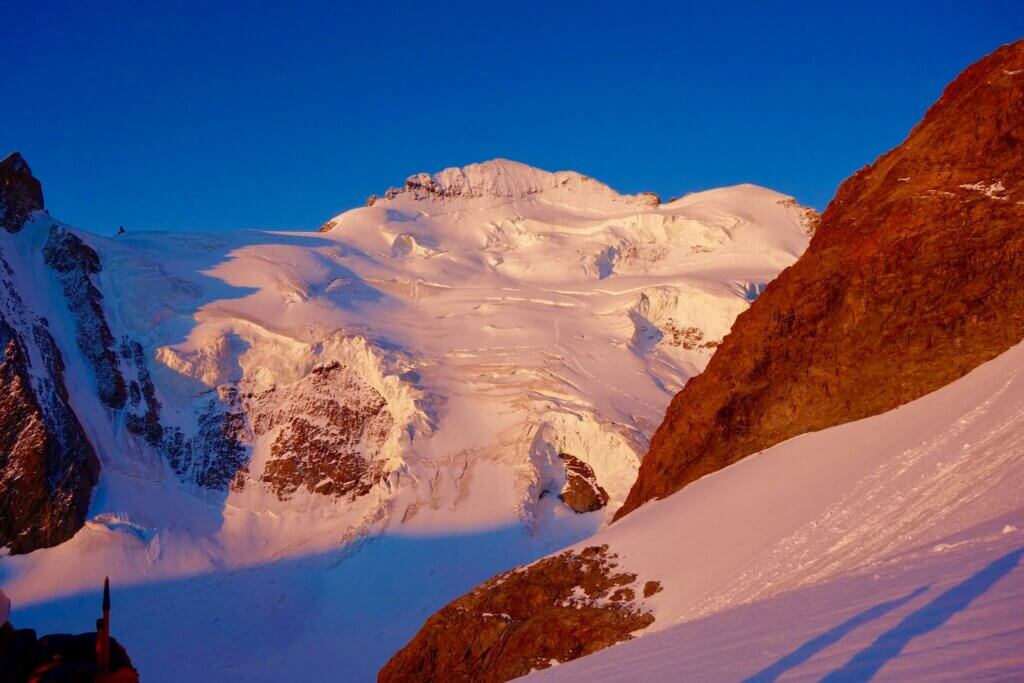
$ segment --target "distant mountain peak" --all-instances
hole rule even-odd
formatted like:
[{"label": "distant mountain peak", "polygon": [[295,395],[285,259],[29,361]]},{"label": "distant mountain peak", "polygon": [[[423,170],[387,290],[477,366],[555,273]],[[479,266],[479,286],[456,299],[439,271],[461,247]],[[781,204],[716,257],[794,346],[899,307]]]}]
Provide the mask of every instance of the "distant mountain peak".
[{"label": "distant mountain peak", "polygon": [[[389,200],[404,196],[410,196],[416,199],[519,199],[551,192],[584,192],[644,205],[657,206],[661,200],[655,193],[642,193],[635,195],[621,195],[607,185],[585,175],[572,171],[549,172],[520,162],[499,158],[462,167],[450,167],[434,174],[420,173],[408,177],[403,187],[388,189],[383,198]],[[376,199],[372,197],[368,204],[372,205]]]}]

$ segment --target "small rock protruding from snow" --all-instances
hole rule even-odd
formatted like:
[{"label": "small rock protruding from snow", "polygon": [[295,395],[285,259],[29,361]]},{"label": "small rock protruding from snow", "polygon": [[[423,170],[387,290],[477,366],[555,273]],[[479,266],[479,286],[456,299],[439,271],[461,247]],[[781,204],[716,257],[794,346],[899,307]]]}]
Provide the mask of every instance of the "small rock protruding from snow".
[{"label": "small rock protruding from snow", "polygon": [[598,510],[606,506],[609,500],[608,493],[598,483],[593,468],[578,458],[568,453],[559,453],[559,457],[564,461],[566,472],[566,483],[558,497],[577,513],[581,514]]}]

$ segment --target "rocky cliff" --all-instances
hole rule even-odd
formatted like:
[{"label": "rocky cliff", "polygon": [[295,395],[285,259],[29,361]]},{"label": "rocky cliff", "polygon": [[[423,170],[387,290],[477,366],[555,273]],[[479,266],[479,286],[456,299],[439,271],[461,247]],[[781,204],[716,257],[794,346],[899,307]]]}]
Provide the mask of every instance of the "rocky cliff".
[{"label": "rocky cliff", "polygon": [[43,196],[40,182],[33,176],[29,167],[19,152],[13,152],[0,161],[0,227],[11,234],[20,231],[25,221],[33,212],[44,208]]},{"label": "rocky cliff", "polygon": [[126,387],[120,370],[113,337],[102,306],[102,294],[90,278],[102,270],[99,255],[81,239],[66,229],[53,225],[50,229],[43,251],[45,263],[56,272],[63,293],[75,321],[76,341],[81,352],[91,365],[96,378],[97,392],[101,401],[110,408],[119,409],[124,407],[126,399]]},{"label": "rocky cliff", "polygon": [[[92,488],[99,474],[99,462],[70,403],[64,377],[64,361],[47,322],[26,307],[5,251],[9,244],[0,242],[0,547],[7,546],[16,554],[61,543],[71,537],[84,523]],[[32,212],[42,209],[42,195],[38,181],[32,177],[23,159],[16,152],[0,162],[0,222],[8,233],[19,232]]]},{"label": "rocky cliff", "polygon": [[1024,338],[1024,147],[1024,41],[1003,47],[966,70],[947,89],[904,143],[847,179],[823,215],[807,253],[769,285],[763,295],[739,318],[706,369],[675,397],[640,469],[638,479],[616,517],[620,518],[645,502],[671,494],[692,481],[793,436],[881,413],[942,387]]},{"label": "rocky cliff", "polygon": [[[691,380],[672,402],[619,517],[650,500],[669,495],[702,476],[793,436],[884,412],[940,388],[1024,338],[1024,165],[1024,41],[997,50],[956,78],[904,143],[846,181],[823,215],[807,252],[779,276],[736,322],[702,375]],[[414,671],[421,680],[506,680],[529,670],[587,654],[579,648],[553,652],[549,644],[567,631],[584,633],[605,617],[598,614],[581,619],[538,608],[510,621],[518,633],[542,632],[534,637],[498,640],[482,619],[507,605],[506,581],[500,576],[454,602],[426,622],[419,634],[382,669],[379,680],[398,680]],[[584,560],[582,551],[549,558],[513,572],[517,595],[529,595],[532,605],[557,605],[566,588],[549,575],[552,560],[568,565]],[[629,637],[633,623],[600,640],[600,647]],[[594,570],[611,579],[610,569],[592,566],[585,581],[595,582]]]}]

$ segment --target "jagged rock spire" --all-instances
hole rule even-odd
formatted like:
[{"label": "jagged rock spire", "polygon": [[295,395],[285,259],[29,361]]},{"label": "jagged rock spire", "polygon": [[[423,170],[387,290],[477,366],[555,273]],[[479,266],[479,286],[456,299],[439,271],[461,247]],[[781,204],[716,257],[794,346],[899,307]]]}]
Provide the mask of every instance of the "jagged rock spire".
[{"label": "jagged rock spire", "polygon": [[44,202],[41,184],[33,175],[27,163],[19,152],[15,151],[0,161],[0,227],[9,232],[19,232],[25,221],[33,211],[44,209]]}]

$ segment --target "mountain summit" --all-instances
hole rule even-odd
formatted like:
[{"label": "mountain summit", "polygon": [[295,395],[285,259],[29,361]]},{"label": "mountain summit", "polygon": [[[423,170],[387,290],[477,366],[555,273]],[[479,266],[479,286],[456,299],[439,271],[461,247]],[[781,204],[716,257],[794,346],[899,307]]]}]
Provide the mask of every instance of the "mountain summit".
[{"label": "mountain summit", "polygon": [[516,199],[549,192],[583,192],[655,207],[661,201],[654,193],[642,193],[638,195],[621,195],[599,181],[574,171],[549,172],[518,162],[500,158],[459,168],[448,168],[436,174],[419,173],[408,178],[403,188],[391,188],[385,196],[389,198],[403,192],[409,192],[417,198],[507,198]]},{"label": "mountain summit", "polygon": [[[655,193],[645,192],[634,195],[622,195],[600,181],[573,171],[550,172],[518,162],[500,158],[463,167],[450,167],[434,174],[420,173],[408,177],[402,187],[390,188],[382,195],[385,201],[408,198],[419,201],[429,199],[443,202],[477,200],[473,205],[477,207],[491,205],[497,200],[502,202],[541,197],[555,201],[570,202],[591,207],[609,202],[651,207],[657,207],[661,200]],[[371,206],[382,199],[375,195],[368,198],[367,205]],[[322,229],[330,229],[332,223],[327,223]]]}]

